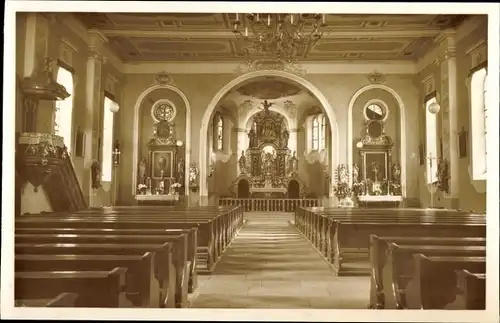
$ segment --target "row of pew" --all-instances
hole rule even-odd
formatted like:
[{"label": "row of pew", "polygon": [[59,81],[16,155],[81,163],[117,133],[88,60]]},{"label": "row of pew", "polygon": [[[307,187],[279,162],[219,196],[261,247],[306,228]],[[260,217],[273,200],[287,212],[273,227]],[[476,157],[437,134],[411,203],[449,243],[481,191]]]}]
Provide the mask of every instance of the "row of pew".
[{"label": "row of pew", "polygon": [[66,212],[23,215],[15,220],[15,280],[14,285],[16,305],[34,307],[117,307],[182,308],[188,307],[188,295],[197,289],[198,274],[210,274],[223,253],[232,241],[243,224],[243,210],[237,206],[178,207],[152,206],[133,206],[93,209],[70,213]]},{"label": "row of pew", "polygon": [[486,281],[486,215],[452,210],[406,209],[402,208],[372,209],[311,207],[297,209],[295,213],[294,224],[333,268],[336,275],[370,275],[370,301],[368,307],[374,309],[485,309]]}]

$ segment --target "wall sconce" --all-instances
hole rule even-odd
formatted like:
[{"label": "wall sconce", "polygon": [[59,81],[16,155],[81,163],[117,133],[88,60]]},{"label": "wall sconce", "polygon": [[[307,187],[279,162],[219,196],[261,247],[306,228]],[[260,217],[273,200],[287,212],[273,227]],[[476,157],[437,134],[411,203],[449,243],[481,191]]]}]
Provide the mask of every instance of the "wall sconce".
[{"label": "wall sconce", "polygon": [[181,140],[177,140],[176,145],[178,147],[182,147],[183,146],[183,142]]},{"label": "wall sconce", "polygon": [[359,140],[356,144],[356,146],[359,150],[360,149],[363,147],[363,143],[360,141]]},{"label": "wall sconce", "polygon": [[440,110],[440,106],[439,103],[435,102],[434,102],[430,104],[428,108],[428,111],[433,114],[437,114]]},{"label": "wall sconce", "polygon": [[118,140],[116,140],[114,146],[113,153],[112,151],[113,158],[113,162],[115,166],[118,166],[120,163],[120,157],[121,153],[120,148],[120,144]]}]

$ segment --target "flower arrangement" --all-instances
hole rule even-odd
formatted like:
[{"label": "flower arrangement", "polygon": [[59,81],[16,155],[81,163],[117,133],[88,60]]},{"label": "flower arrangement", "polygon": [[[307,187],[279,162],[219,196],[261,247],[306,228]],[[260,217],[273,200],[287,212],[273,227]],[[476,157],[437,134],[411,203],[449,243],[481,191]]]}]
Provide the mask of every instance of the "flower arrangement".
[{"label": "flower arrangement", "polygon": [[175,188],[173,189],[177,188],[180,188],[182,185],[181,184],[176,182],[175,184],[174,182],[171,186],[171,188]]},{"label": "flower arrangement", "polygon": [[147,188],[148,187],[144,184],[138,184],[138,188],[137,186],[138,191],[144,194],[146,192]]}]

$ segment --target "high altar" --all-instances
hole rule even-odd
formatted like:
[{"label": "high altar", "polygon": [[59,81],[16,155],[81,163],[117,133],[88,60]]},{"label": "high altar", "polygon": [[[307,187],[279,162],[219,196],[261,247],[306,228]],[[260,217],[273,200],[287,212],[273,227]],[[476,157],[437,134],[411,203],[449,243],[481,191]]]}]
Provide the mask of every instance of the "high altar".
[{"label": "high altar", "polygon": [[239,175],[232,187],[233,192],[239,198],[251,198],[268,197],[282,198],[286,197],[299,198],[301,190],[303,191],[303,186],[300,181],[298,176],[297,157],[288,147],[289,135],[284,116],[266,108],[254,116],[254,121],[248,133],[249,143],[247,149],[242,151],[238,161]]}]

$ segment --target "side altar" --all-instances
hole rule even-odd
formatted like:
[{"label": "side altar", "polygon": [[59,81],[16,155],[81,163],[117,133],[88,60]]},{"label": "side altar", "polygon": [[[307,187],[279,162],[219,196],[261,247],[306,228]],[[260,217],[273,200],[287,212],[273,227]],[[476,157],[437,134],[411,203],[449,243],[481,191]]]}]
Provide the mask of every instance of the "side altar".
[{"label": "side altar", "polygon": [[392,138],[385,133],[385,124],[383,120],[369,120],[365,122],[365,132],[361,139],[357,145],[361,159],[361,169],[355,164],[352,171],[353,189],[361,206],[385,206],[402,205],[403,199],[401,185],[401,169],[399,163],[394,163],[392,154],[393,142]]},{"label": "side altar", "polygon": [[236,198],[299,198],[305,190],[303,185],[298,176],[298,160],[295,152],[292,153],[288,146],[290,134],[283,115],[269,110],[264,103],[264,110],[254,115],[252,125],[248,132],[248,146],[246,150],[242,150],[238,162],[239,175],[230,188]]},{"label": "side altar", "polygon": [[171,204],[179,200],[181,195],[184,195],[184,183],[185,163],[180,150],[182,146],[182,142],[177,140],[175,132],[175,124],[164,120],[161,120],[154,124],[154,132],[147,145],[147,156],[139,162],[137,183],[138,183],[136,198],[139,204]]}]

